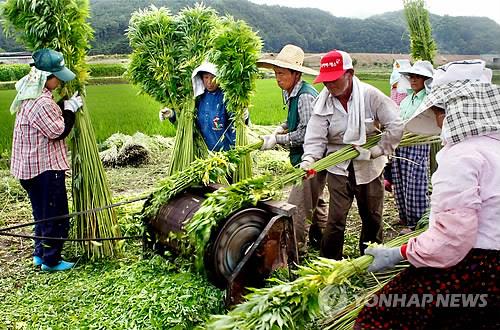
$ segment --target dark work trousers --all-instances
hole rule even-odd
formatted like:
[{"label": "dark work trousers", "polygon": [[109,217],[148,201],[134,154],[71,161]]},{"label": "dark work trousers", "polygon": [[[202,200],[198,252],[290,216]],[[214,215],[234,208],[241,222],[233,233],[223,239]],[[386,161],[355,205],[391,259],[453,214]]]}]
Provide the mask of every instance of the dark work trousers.
[{"label": "dark work trousers", "polygon": [[338,260],[342,259],[344,239],[344,234],[347,216],[352,204],[354,196],[356,199],[362,224],[359,246],[362,255],[366,247],[365,243],[370,242],[381,243],[383,238],[382,218],[384,193],[383,174],[366,184],[357,185],[356,182],[352,162],[348,168],[348,177],[345,176],[328,173],[327,178],[327,182],[330,195],[329,204],[329,212],[328,221],[324,232],[320,250],[320,256]]},{"label": "dark work trousers", "polygon": [[[46,171],[31,179],[25,180],[20,180],[21,185],[27,192],[31,202],[34,219],[39,220],[64,215],[69,213],[65,184],[65,171]],[[64,241],[44,240],[35,240],[35,247],[33,255],[42,258],[44,264],[48,266],[55,266],[61,261],[61,253]],[[64,218],[51,221],[35,224],[35,236],[50,237],[67,238],[69,230],[69,218]]]},{"label": "dark work trousers", "polygon": [[392,185],[393,180],[392,171],[392,163],[390,160],[386,165],[384,169],[384,179],[388,180]]},{"label": "dark work trousers", "polygon": [[288,200],[288,203],[295,205],[297,207],[297,211],[293,218],[295,233],[298,246],[299,252],[305,252],[307,247],[306,240],[308,230],[309,232],[309,239],[313,245],[321,240],[322,234],[327,222],[327,203],[323,198],[326,181],[326,170],[318,173],[312,178],[304,181],[300,184],[292,187]]}]

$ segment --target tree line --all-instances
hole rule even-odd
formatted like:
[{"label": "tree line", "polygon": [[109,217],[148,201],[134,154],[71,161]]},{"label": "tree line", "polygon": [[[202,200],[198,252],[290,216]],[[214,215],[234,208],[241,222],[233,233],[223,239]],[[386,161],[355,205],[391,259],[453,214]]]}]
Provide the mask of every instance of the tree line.
[{"label": "tree line", "polygon": [[[402,10],[374,16],[364,19],[337,17],[327,12],[316,9],[301,9],[276,6],[258,5],[245,0],[204,0],[205,4],[212,7],[222,14],[230,14],[236,18],[245,20],[257,31],[263,40],[265,51],[278,52],[284,44],[292,43],[301,47],[307,52],[325,52],[334,48],[344,49],[350,52],[369,53],[409,53],[408,33]],[[127,53],[131,51],[125,34],[132,11],[152,5],[167,7],[174,13],[187,6],[192,6],[197,0],[91,0],[91,24],[95,31],[95,35],[90,54],[116,54]],[[463,17],[441,16],[431,14],[430,18],[434,37],[438,45],[438,52],[444,54],[475,54],[500,53],[500,25],[490,19],[483,17]],[[12,38],[6,38],[0,28],[0,51],[18,51],[25,50]]]}]

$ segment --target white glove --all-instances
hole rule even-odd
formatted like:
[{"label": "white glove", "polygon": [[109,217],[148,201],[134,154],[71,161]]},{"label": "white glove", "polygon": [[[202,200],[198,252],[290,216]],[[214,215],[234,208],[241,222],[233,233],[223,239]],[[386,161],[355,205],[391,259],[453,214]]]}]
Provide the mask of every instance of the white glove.
[{"label": "white glove", "polygon": [[359,153],[359,155],[355,158],[353,159],[357,160],[360,160],[365,161],[377,158],[385,154],[384,153],[383,148],[378,145],[375,146],[369,149],[366,149],[360,146],[353,146]]},{"label": "white glove", "polygon": [[272,134],[270,135],[266,135],[261,137],[263,140],[264,141],[262,147],[261,145],[261,150],[267,150],[271,149],[277,144],[276,137],[276,136]]},{"label": "white glove", "polygon": [[283,134],[287,133],[286,132],[286,130],[283,126],[279,125],[273,132],[274,135]]},{"label": "white glove", "polygon": [[164,121],[165,120],[173,117],[174,115],[174,111],[172,109],[166,108],[164,108],[159,111],[159,117],[160,121]]},{"label": "white glove", "polygon": [[404,259],[400,251],[400,247],[389,248],[382,246],[377,247],[369,247],[365,250],[365,254],[375,257],[368,269],[369,272],[378,272],[386,269],[390,269],[395,267],[395,265]]},{"label": "white glove", "polygon": [[315,162],[314,158],[310,157],[311,156],[306,156],[299,165],[299,167],[305,171],[307,171],[309,170],[311,165]]},{"label": "white glove", "polygon": [[68,100],[64,101],[64,108],[65,110],[69,110],[75,113],[83,106],[83,101],[81,97],[81,96],[78,95],[78,92],[75,92],[72,97]]}]

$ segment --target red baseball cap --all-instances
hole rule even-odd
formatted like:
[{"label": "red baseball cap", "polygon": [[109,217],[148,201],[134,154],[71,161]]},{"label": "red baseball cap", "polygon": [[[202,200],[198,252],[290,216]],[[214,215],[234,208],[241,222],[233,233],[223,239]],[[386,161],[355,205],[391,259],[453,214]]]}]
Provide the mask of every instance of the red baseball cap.
[{"label": "red baseball cap", "polygon": [[325,82],[334,81],[338,79],[349,69],[353,69],[352,60],[349,54],[343,51],[337,50],[332,50],[322,57],[320,63],[320,73],[316,78],[313,83],[318,83]]}]

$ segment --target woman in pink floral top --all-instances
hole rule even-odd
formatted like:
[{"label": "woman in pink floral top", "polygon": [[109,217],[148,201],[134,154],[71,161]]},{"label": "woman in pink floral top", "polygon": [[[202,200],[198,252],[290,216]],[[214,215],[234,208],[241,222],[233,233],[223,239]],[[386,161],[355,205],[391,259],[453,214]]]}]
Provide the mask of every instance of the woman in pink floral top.
[{"label": "woman in pink floral top", "polygon": [[432,91],[407,124],[406,129],[421,134],[440,134],[444,145],[437,157],[439,167],[432,177],[433,187],[429,229],[400,247],[390,248],[379,246],[367,248],[366,253],[375,257],[368,270],[375,272],[392,268],[405,258],[411,265],[381,289],[363,309],[356,320],[354,329],[498,329],[500,325],[500,112],[500,87],[491,83],[491,72],[484,68],[484,61],[477,60],[450,63],[436,70]]}]

